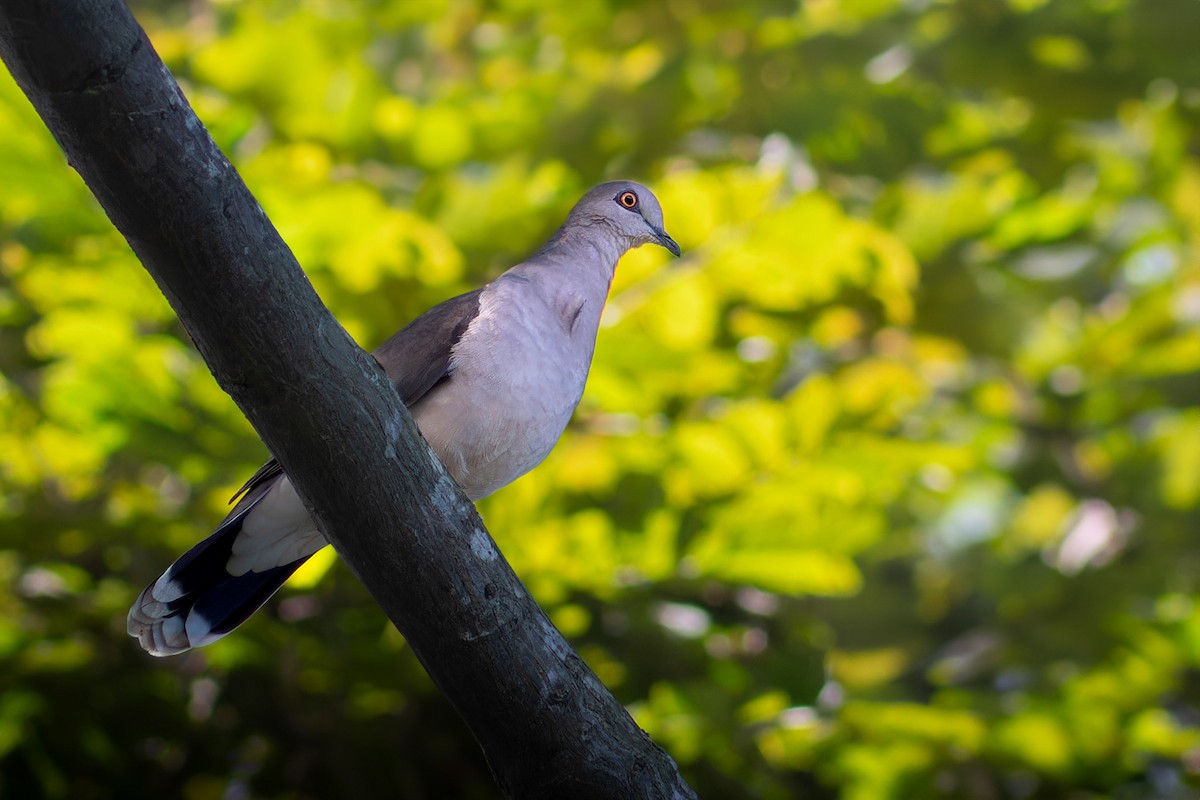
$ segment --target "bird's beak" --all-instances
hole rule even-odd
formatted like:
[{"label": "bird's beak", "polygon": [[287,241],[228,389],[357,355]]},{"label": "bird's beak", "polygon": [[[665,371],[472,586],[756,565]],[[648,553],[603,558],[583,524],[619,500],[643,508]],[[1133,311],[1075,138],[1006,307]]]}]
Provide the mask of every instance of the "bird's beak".
[{"label": "bird's beak", "polygon": [[675,256],[680,257],[682,252],[678,243],[673,240],[673,238],[668,235],[664,229],[654,229],[654,233],[656,238],[656,242],[665,248]]}]

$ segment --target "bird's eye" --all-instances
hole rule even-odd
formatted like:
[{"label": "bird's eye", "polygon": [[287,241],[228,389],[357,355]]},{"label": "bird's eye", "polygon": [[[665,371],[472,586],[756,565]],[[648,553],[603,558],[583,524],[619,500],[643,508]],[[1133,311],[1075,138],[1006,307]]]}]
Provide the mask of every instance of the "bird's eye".
[{"label": "bird's eye", "polygon": [[634,209],[638,204],[638,198],[636,194],[630,191],[625,191],[619,195],[617,199],[620,205],[627,209]]}]

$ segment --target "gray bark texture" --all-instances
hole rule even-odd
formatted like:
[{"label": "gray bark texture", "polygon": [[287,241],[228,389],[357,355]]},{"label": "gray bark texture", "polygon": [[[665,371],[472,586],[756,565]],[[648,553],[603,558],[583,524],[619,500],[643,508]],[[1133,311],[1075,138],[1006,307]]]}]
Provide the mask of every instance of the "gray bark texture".
[{"label": "gray bark texture", "polygon": [[114,0],[0,0],[0,55],[76,169],[168,299],[223,389],[231,395],[288,473],[322,530],[386,612],[480,742],[502,792],[509,798],[695,798],[671,758],[648,738],[549,622],[498,551],[472,505],[427,448],[384,373],[327,312],[288,248],[189,105],[127,7]]}]

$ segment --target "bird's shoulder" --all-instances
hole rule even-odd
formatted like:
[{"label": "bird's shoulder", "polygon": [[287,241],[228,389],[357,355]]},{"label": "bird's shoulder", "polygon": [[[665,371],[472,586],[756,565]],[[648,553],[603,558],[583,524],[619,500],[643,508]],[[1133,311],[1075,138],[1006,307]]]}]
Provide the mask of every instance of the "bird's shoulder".
[{"label": "bird's shoulder", "polygon": [[404,403],[410,407],[421,399],[435,385],[449,374],[453,350],[479,312],[481,298],[487,287],[482,287],[442,302],[423,313],[379,346],[373,354],[393,382]]}]

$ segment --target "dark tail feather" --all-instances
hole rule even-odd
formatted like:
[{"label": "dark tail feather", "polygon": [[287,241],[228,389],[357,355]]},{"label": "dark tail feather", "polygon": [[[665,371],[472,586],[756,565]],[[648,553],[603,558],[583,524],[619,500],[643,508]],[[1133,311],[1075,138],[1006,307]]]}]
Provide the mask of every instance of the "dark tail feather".
[{"label": "dark tail feather", "polygon": [[142,592],[130,610],[127,620],[127,632],[138,639],[145,650],[155,656],[171,655],[213,642],[229,633],[260,608],[310,556],[306,556],[291,563],[259,572],[248,572],[234,577],[225,568],[231,556],[233,543],[242,528],[243,519],[265,492],[256,496],[246,498],[213,533],[182,556],[159,578]]}]

